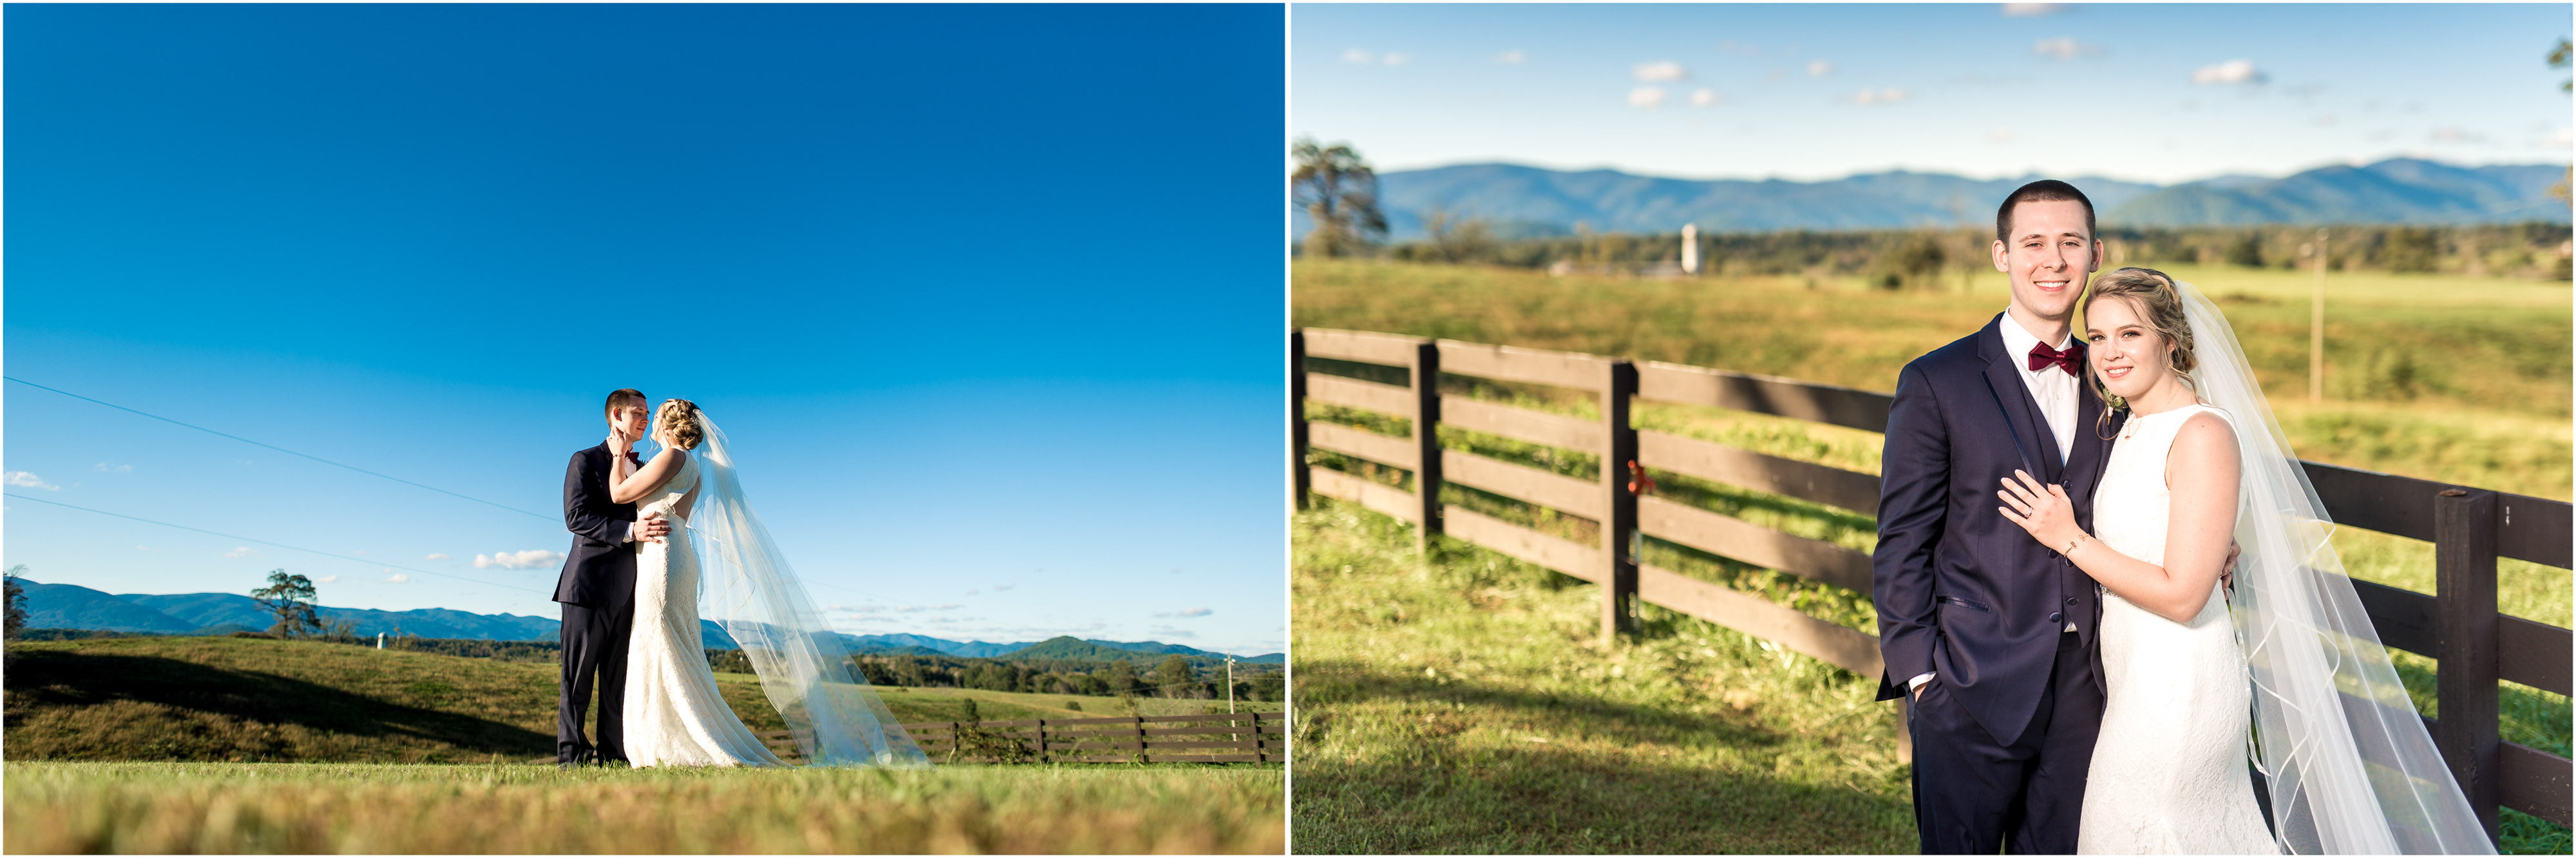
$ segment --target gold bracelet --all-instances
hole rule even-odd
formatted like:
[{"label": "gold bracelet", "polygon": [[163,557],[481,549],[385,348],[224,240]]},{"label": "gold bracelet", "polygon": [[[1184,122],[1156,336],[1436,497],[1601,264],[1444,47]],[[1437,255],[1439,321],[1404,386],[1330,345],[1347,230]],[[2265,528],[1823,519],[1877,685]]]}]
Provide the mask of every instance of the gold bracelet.
[{"label": "gold bracelet", "polygon": [[2079,535],[2075,538],[2071,539],[2066,548],[2061,551],[2061,555],[2070,558],[2073,552],[2086,542],[2090,540],[2090,536],[2079,531]]}]

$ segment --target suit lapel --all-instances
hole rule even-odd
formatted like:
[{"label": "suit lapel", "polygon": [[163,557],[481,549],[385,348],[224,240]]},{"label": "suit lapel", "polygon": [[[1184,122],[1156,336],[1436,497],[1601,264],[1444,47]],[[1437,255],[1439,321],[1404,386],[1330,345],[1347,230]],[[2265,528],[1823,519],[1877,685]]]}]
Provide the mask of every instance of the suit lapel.
[{"label": "suit lapel", "polygon": [[2024,462],[2024,470],[2045,481],[2057,482],[2063,469],[2062,459],[2053,435],[2038,417],[2038,408],[2010,354],[2006,353],[1999,327],[2003,317],[1999,314],[1981,335],[1991,349],[1984,375],[1996,400],[2014,434],[2014,440]]},{"label": "suit lapel", "polygon": [[2102,420],[2102,413],[2106,406],[2090,384],[2079,384],[2078,421],[2073,452],[2067,460],[2069,497],[2081,500],[2089,510],[2091,494],[2104,468],[2112,442],[2099,438],[2099,426],[2107,426],[2115,436],[2125,417],[2115,413],[2108,421]]}]

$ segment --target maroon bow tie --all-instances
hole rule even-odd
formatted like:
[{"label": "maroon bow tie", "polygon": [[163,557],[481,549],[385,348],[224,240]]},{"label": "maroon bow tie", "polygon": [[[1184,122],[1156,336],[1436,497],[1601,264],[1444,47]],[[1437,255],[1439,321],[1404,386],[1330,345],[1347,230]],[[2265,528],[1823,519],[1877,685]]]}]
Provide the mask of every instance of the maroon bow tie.
[{"label": "maroon bow tie", "polygon": [[633,463],[640,467],[642,465],[642,461],[638,452],[631,449],[624,455]]},{"label": "maroon bow tie", "polygon": [[2064,350],[2054,349],[2042,343],[2035,344],[2028,354],[2027,367],[2032,371],[2036,372],[2051,364],[2056,364],[2068,374],[2080,377],[2084,345],[2077,341]]}]

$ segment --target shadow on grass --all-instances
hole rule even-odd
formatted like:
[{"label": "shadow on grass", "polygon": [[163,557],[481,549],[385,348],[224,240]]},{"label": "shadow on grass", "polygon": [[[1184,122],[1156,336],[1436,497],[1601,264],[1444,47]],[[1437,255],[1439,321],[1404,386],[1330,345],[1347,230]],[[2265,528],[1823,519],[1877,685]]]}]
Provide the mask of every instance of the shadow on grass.
[{"label": "shadow on grass", "polygon": [[[13,734],[28,723],[33,712],[110,706],[129,701],[259,724],[300,726],[312,731],[368,738],[408,738],[447,745],[474,753],[526,757],[552,754],[556,738],[520,726],[434,709],[402,705],[302,680],[256,672],[232,670],[171,658],[37,650],[14,653],[9,666],[7,727]],[[170,759],[172,750],[191,743],[166,736],[116,734],[132,725],[81,724],[106,733],[81,737],[60,749],[87,759]]]},{"label": "shadow on grass", "polygon": [[[1388,853],[1457,852],[1779,853],[1912,851],[1911,807],[1882,784],[1801,784],[1789,747],[1799,740],[1745,719],[1691,714],[1612,702],[1585,694],[1532,692],[1379,670],[1349,660],[1300,661],[1301,755],[1296,765],[1295,850],[1301,853]],[[1767,760],[1758,770],[1746,758]],[[1771,759],[1789,768],[1770,771]]]}]

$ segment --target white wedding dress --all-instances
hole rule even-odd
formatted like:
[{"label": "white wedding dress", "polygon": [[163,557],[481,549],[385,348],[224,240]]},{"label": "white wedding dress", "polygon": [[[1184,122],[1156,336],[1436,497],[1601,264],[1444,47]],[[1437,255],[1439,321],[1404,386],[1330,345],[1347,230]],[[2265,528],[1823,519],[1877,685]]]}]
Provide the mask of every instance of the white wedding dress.
[{"label": "white wedding dress", "polygon": [[677,473],[636,509],[639,517],[658,510],[673,526],[662,543],[641,542],[636,584],[635,621],[628,659],[629,676],[624,707],[627,754],[632,766],[787,766],[748,730],[722,697],[703,649],[698,603],[700,569],[687,521],[677,513],[679,504],[699,485],[697,458],[682,450],[682,464]]},{"label": "white wedding dress", "polygon": [[[2098,635],[2108,698],[2082,804],[2077,850],[2089,854],[2276,854],[2279,850],[2262,817],[2248,772],[2250,680],[2224,595],[2214,584],[2211,597],[2190,623],[2176,623],[2105,591]],[[2227,413],[2203,404],[2130,418],[2107,461],[2093,502],[2097,539],[2129,558],[2162,565],[2172,500],[2166,482],[2166,457],[2179,428],[2194,414],[2206,412],[2227,420]]]}]

